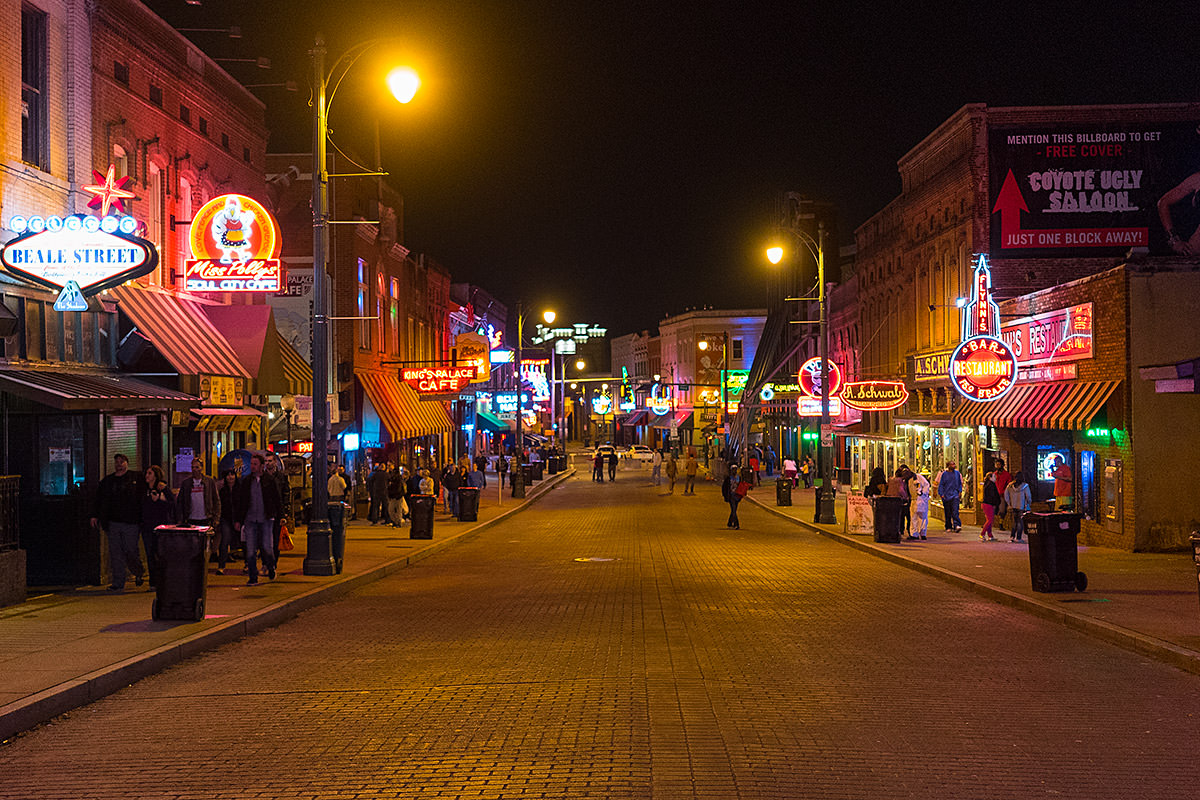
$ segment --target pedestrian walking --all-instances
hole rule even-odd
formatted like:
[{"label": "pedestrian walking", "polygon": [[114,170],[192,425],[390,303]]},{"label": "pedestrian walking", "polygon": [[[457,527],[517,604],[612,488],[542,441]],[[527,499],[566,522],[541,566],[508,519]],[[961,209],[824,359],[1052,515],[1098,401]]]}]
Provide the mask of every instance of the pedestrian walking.
[{"label": "pedestrian walking", "polygon": [[663,457],[660,450],[654,450],[652,454],[651,464],[652,470],[652,481],[655,486],[661,485]]},{"label": "pedestrian walking", "polygon": [[962,490],[962,478],[955,461],[951,460],[946,464],[946,468],[941,472],[937,487],[938,493],[943,502],[945,530],[961,531],[962,524],[959,515],[959,508]]},{"label": "pedestrian walking", "polygon": [[141,517],[141,501],[148,488],[143,476],[129,470],[129,461],[126,455],[119,453],[114,455],[114,471],[100,481],[97,490],[95,515],[91,520],[92,527],[103,530],[108,538],[111,571],[112,577],[108,591],[123,591],[128,571],[134,575],[135,585],[142,586],[145,577],[142,562],[138,551]]},{"label": "pedestrian walking", "polygon": [[753,482],[754,486],[758,486],[760,482],[760,476],[761,462],[759,452],[756,448],[752,448],[750,452],[748,462],[749,468],[753,477]]},{"label": "pedestrian walking", "polygon": [[280,467],[281,465],[276,454],[268,452],[263,454],[264,460],[264,473],[267,477],[275,482],[280,499],[280,510],[278,516],[272,520],[272,532],[273,552],[277,559],[281,553],[280,544],[283,527],[287,524],[290,513],[291,490],[290,483],[286,474]]},{"label": "pedestrian walking", "polygon": [[403,468],[398,466],[389,472],[386,492],[387,496],[387,517],[392,527],[401,527],[407,514],[407,508],[405,500],[405,485]]},{"label": "pedestrian walking", "polygon": [[156,586],[159,574],[157,551],[157,535],[156,528],[161,525],[176,525],[180,519],[175,501],[175,497],[168,484],[163,469],[157,465],[152,465],[146,470],[145,477],[147,491],[142,500],[140,531],[141,539],[146,556],[146,565],[150,586]]},{"label": "pedestrian walking", "polygon": [[902,498],[904,502],[901,514],[902,531],[908,535],[910,539],[915,538],[911,534],[911,512],[913,497],[908,485],[912,472],[908,465],[903,464],[898,468],[897,476],[902,482]]},{"label": "pedestrian walking", "polygon": [[234,518],[233,491],[237,478],[236,472],[232,469],[225,472],[218,490],[219,506],[218,551],[218,567],[216,571],[216,575],[223,575],[230,558],[230,552],[234,545],[236,532]]},{"label": "pedestrian walking", "polygon": [[246,566],[249,576],[248,585],[257,585],[259,576],[258,565],[258,552],[262,551],[268,579],[273,580],[276,575],[276,557],[273,548],[273,523],[281,515],[281,500],[278,489],[278,483],[265,473],[265,458],[259,453],[253,453],[250,460],[251,472],[235,485],[233,493],[235,528],[244,534],[246,547]]},{"label": "pedestrian walking", "polygon": [[486,472],[488,465],[488,459],[486,455],[480,453],[473,462],[483,481],[481,489],[486,489],[487,483],[486,476]]},{"label": "pedestrian walking", "polygon": [[221,499],[216,481],[204,473],[204,460],[198,457],[192,459],[190,466],[191,474],[181,482],[178,493],[177,502],[179,514],[178,518],[186,524],[197,527],[211,527],[215,530],[218,528],[222,513]]},{"label": "pedestrian walking", "polygon": [[1022,472],[1018,471],[1013,476],[1005,491],[1005,498],[1013,516],[1010,532],[1010,542],[1021,542],[1023,530],[1023,516],[1031,509],[1031,492],[1028,484],[1026,483]]},{"label": "pedestrian walking", "polygon": [[783,477],[791,481],[794,489],[798,486],[798,476],[799,472],[795,461],[789,457],[785,457],[783,464]]},{"label": "pedestrian walking", "polygon": [[777,456],[774,450],[768,445],[765,455],[765,463],[766,473],[768,477],[772,477],[775,473],[778,462]]},{"label": "pedestrian walking", "polygon": [[445,507],[453,517],[458,515],[458,489],[464,484],[465,474],[463,470],[459,465],[451,463],[443,470],[441,482],[445,492]]},{"label": "pedestrian walking", "polygon": [[372,471],[368,477],[367,484],[369,498],[368,519],[371,525],[385,524],[385,514],[387,495],[387,487],[388,477],[383,463],[376,462]]},{"label": "pedestrian walking", "polygon": [[502,491],[504,487],[505,478],[509,469],[509,462],[505,455],[502,453],[498,455],[496,467],[499,478],[499,487]]},{"label": "pedestrian walking", "polygon": [[698,471],[698,462],[694,448],[689,448],[687,458],[684,465],[685,479],[685,488],[684,495],[695,495],[695,482]]},{"label": "pedestrian walking", "polygon": [[985,522],[980,533],[980,541],[994,541],[993,528],[996,512],[1002,500],[1002,496],[997,488],[994,472],[990,472],[985,475],[983,487],[983,494],[981,503],[985,516]]},{"label": "pedestrian walking", "polygon": [[908,469],[908,485],[909,495],[913,503],[913,515],[911,519],[911,531],[910,538],[923,540],[927,539],[930,495],[930,483],[923,475]]},{"label": "pedestrian walking", "polygon": [[614,448],[613,450],[608,453],[607,458],[608,476],[609,482],[614,482],[618,463],[618,459]]},{"label": "pedestrian walking", "polygon": [[598,450],[593,457],[593,481],[604,483],[604,455]]},{"label": "pedestrian walking", "polygon": [[669,493],[673,494],[674,488],[678,473],[678,464],[673,453],[671,453],[666,463],[665,468],[669,484]]},{"label": "pedestrian walking", "polygon": [[730,512],[727,522],[727,528],[737,529],[741,526],[737,516],[737,507],[745,493],[744,491],[739,494],[737,490],[740,486],[738,468],[735,463],[730,463],[727,472],[722,484],[722,497],[730,505]]}]

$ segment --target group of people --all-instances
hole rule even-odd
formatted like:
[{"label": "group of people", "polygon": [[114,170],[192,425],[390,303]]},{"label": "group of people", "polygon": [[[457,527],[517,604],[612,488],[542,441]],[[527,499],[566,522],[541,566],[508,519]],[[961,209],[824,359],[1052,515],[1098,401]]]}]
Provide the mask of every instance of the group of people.
[{"label": "group of people", "polygon": [[928,531],[929,503],[931,484],[923,475],[902,464],[898,468],[893,476],[889,478],[882,467],[875,467],[864,490],[864,497],[880,496],[895,497],[903,501],[900,523],[902,532],[908,540],[926,540]]},{"label": "group of people", "polygon": [[614,482],[616,474],[618,461],[618,457],[614,449],[609,449],[606,453],[598,448],[593,455],[593,468],[592,481],[604,483],[604,476],[605,468],[607,465],[608,482]]},{"label": "group of people", "polygon": [[[148,579],[153,587],[159,579],[157,528],[163,525],[183,525],[216,529],[218,533],[218,574],[223,574],[237,539],[244,543],[246,569],[249,586],[259,583],[258,563],[260,554],[268,580],[275,578],[281,533],[290,513],[290,486],[286,475],[279,469],[277,460],[259,453],[251,454],[249,473],[240,478],[231,470],[225,473],[220,484],[204,473],[204,461],[198,457],[191,461],[191,474],[181,482],[177,491],[172,490],[160,465],[152,465],[141,475],[129,470],[129,458],[124,454],[114,454],[114,469],[98,486],[93,527],[104,530],[108,535],[111,577],[109,591],[123,591],[130,574],[138,587]],[[144,566],[139,551],[139,540],[147,557]]]},{"label": "group of people", "polygon": [[[661,486],[664,471],[670,486],[668,493],[673,494],[680,468],[674,452],[670,452],[664,457],[662,450],[656,450],[652,453],[651,462],[651,480],[655,486]],[[699,465],[694,448],[689,448],[683,468],[685,479],[685,486],[684,495],[694,495],[695,482],[699,469]]]},{"label": "group of people", "polygon": [[985,474],[983,496],[981,503],[985,516],[985,522],[980,535],[981,540],[994,541],[993,529],[997,516],[1004,517],[1009,511],[1012,515],[1009,542],[1022,542],[1023,516],[1030,510],[1032,501],[1030,488],[1021,471],[1011,474],[1007,471],[1003,460],[996,460],[994,470]]},{"label": "group of people", "polygon": [[[470,487],[482,490],[487,486],[486,472],[488,465],[488,458],[482,455],[472,458],[463,454],[457,461],[449,463],[436,473],[427,466],[412,471],[391,462],[377,462],[366,478],[368,494],[368,520],[371,525],[388,525],[401,528],[411,518],[410,501],[414,495],[443,495],[446,510],[455,516],[459,515],[462,489]],[[339,472],[330,477],[329,494],[331,499],[341,497],[346,490],[344,474],[339,467]],[[508,468],[507,459],[502,454],[496,465],[502,488]]]},{"label": "group of people", "polygon": [[793,488],[798,488],[801,481],[806,489],[812,489],[816,469],[814,459],[810,456],[806,456],[798,463],[790,457],[785,457],[783,464],[783,476],[792,481]]}]

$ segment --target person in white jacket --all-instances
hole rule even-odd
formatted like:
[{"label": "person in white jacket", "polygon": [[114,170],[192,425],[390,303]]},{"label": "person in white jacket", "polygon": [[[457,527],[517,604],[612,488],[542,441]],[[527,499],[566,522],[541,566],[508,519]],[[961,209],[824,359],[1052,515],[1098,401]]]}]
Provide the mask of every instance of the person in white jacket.
[{"label": "person in white jacket", "polygon": [[654,485],[657,486],[661,484],[661,474],[663,461],[663,457],[660,450],[654,450],[652,456],[651,464],[652,468],[652,473],[651,477]]},{"label": "person in white jacket", "polygon": [[1025,480],[1022,472],[1016,472],[1004,492],[1004,498],[1013,515],[1012,527],[1010,534],[1010,542],[1021,542],[1023,530],[1023,515],[1031,509],[1031,491]]},{"label": "person in white jacket", "polygon": [[930,492],[930,482],[921,473],[907,469],[907,487],[912,503],[912,510],[910,539],[926,540],[928,527]]}]

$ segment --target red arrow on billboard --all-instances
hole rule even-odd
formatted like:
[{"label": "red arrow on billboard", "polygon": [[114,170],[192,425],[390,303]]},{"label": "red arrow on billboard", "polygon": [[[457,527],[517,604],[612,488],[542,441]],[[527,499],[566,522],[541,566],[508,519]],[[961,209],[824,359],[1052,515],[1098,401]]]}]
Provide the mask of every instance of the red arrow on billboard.
[{"label": "red arrow on billboard", "polygon": [[1130,247],[1148,247],[1149,239],[1148,228],[1045,229],[1021,230],[1021,212],[1030,213],[1016,179],[1011,169],[1007,173],[992,213],[1000,213],[1001,249],[1019,248]]}]

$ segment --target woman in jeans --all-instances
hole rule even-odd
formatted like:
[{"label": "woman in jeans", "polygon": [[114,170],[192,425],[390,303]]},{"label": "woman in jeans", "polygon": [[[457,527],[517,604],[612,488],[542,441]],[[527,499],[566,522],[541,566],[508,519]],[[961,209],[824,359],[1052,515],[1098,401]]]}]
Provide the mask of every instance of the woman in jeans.
[{"label": "woman in jeans", "polygon": [[1021,542],[1023,530],[1023,516],[1031,508],[1031,491],[1025,480],[1022,472],[1016,472],[1006,489],[1004,495],[1006,501],[1013,514],[1012,526],[1010,536],[1010,542]]},{"label": "woman in jeans", "polygon": [[226,565],[230,559],[230,551],[235,541],[235,533],[233,515],[233,487],[236,482],[237,475],[234,470],[227,470],[222,477],[222,481],[218,488],[221,510],[221,516],[218,527],[218,567],[215,574],[223,575]]},{"label": "woman in jeans", "polygon": [[993,528],[995,515],[1002,499],[996,484],[994,472],[988,472],[985,477],[983,488],[982,508],[985,514],[985,523],[981,530],[980,537],[981,541],[994,541]]}]

